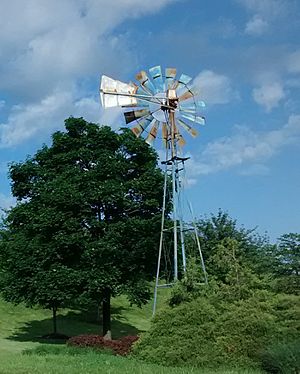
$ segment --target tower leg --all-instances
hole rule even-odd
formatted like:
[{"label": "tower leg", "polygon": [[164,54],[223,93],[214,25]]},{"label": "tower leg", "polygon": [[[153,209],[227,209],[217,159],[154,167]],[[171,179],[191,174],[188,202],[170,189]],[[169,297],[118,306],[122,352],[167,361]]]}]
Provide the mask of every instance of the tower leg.
[{"label": "tower leg", "polygon": [[191,203],[189,202],[188,204],[192,218],[193,226],[194,230],[195,238],[197,245],[201,262],[201,265],[204,276],[205,282],[206,285],[208,282],[206,270],[203,256],[200,243],[198,230],[193,213],[193,211]]},{"label": "tower leg", "polygon": [[177,171],[175,170],[176,168],[174,157],[173,156],[172,165],[172,189],[173,209],[173,225],[174,255],[174,280],[176,281],[178,278],[178,250],[177,219],[177,201],[176,180],[176,175]]},{"label": "tower leg", "polygon": [[[159,279],[160,270],[161,260],[163,245],[164,225],[165,221],[166,199],[167,191],[167,183],[168,175],[167,173],[168,169],[167,164],[165,165],[164,180],[163,203],[162,210],[161,230],[160,235],[159,250],[157,266],[156,278],[155,285],[154,294],[154,298],[152,314],[154,316],[156,309],[157,299],[157,295]],[[168,151],[167,149],[166,156],[166,160],[168,156]]]},{"label": "tower leg", "polygon": [[182,201],[180,181],[179,182],[178,202],[178,210],[180,235],[181,246],[182,258],[183,271],[185,274],[186,270],[186,262],[185,243],[184,233],[183,220],[183,212]]}]

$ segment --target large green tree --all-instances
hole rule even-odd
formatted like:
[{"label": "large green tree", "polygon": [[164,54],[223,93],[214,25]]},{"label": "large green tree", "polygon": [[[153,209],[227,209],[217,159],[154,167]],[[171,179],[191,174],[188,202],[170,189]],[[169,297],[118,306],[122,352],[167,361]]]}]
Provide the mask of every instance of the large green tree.
[{"label": "large green tree", "polygon": [[103,314],[103,335],[110,336],[110,298],[120,293],[126,293],[132,303],[141,304],[149,298],[149,291],[147,281],[154,273],[162,203],[163,176],[157,165],[157,155],[150,147],[127,130],[117,134],[109,127],[88,123],[83,118],[70,118],[65,121],[66,131],[53,133],[51,146],[44,145],[34,156],[27,158],[25,162],[13,163],[10,167],[10,175],[13,195],[17,198],[17,205],[8,212],[1,235],[1,243],[2,293],[6,299],[17,303],[24,302],[29,305],[40,305],[53,310],[54,324],[56,330],[55,316],[57,308],[64,306],[74,299],[102,301]]}]

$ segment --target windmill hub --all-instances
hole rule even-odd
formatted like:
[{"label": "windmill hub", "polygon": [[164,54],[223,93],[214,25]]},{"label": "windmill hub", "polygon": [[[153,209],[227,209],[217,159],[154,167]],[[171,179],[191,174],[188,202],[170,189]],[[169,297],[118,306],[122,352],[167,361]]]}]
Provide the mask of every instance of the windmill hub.
[{"label": "windmill hub", "polygon": [[165,122],[166,120],[166,115],[165,111],[168,110],[168,100],[165,92],[160,92],[154,95],[155,96],[153,97],[157,99],[157,102],[153,102],[149,103],[149,108],[154,118],[155,119],[161,122]]}]

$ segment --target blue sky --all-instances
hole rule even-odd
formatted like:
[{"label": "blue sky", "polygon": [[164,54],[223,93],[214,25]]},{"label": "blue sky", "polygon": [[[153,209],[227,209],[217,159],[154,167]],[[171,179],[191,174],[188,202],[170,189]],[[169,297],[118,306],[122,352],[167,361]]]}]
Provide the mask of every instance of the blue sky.
[{"label": "blue sky", "polygon": [[110,125],[116,129],[124,124],[119,110],[102,110],[98,96],[100,75],[104,74],[126,82],[134,79],[136,72],[159,64],[165,67],[172,67],[193,77],[200,88],[202,99],[208,104],[205,113],[207,125],[201,129],[201,136],[187,142],[185,150],[191,157],[187,169],[190,185],[187,191],[197,216],[214,212],[221,208],[248,228],[258,227],[260,233],[267,231],[272,241],[285,232],[299,232],[300,204],[300,154],[300,1],[292,0],[116,0],[110,2],[102,0],[1,0],[0,73],[0,206],[6,208],[13,202],[7,177],[7,162],[25,160],[26,155],[32,154],[44,143],[49,143],[51,133],[63,128],[64,119],[71,115],[82,116],[88,120]]}]

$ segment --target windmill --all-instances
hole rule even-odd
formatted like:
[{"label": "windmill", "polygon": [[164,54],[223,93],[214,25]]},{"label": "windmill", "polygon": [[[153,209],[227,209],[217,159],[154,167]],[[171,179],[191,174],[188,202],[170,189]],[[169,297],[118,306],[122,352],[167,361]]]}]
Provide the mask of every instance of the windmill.
[{"label": "windmill", "polygon": [[[124,83],[104,75],[101,80],[100,91],[101,100],[103,108],[116,107],[130,108],[131,110],[124,113],[126,124],[130,125],[133,132],[137,137],[143,137],[148,144],[152,145],[155,139],[159,137],[158,133],[161,128],[161,136],[166,152],[165,160],[161,163],[164,167],[164,185],[162,215],[160,239],[154,295],[153,315],[156,309],[157,293],[159,287],[170,287],[178,278],[178,248],[181,247],[182,264],[183,272],[186,273],[186,255],[184,237],[185,227],[183,221],[183,197],[185,166],[188,157],[182,157],[181,149],[186,143],[180,129],[182,129],[194,138],[199,133],[194,126],[205,125],[205,118],[200,114],[205,106],[204,102],[197,98],[197,90],[191,84],[192,78],[182,73],[177,79],[177,72],[175,68],[166,68],[163,75],[160,65],[149,69],[149,75],[144,71],[140,71],[136,76],[137,83]],[[169,229],[165,225],[166,205],[168,180],[169,176],[172,182],[172,217],[173,225],[172,229],[173,241],[173,280],[164,284],[159,283],[164,237]],[[207,283],[207,277],[196,225],[193,218],[192,229],[195,235],[195,240],[199,253],[205,283]],[[191,205],[189,205],[190,211],[193,217]]]}]

